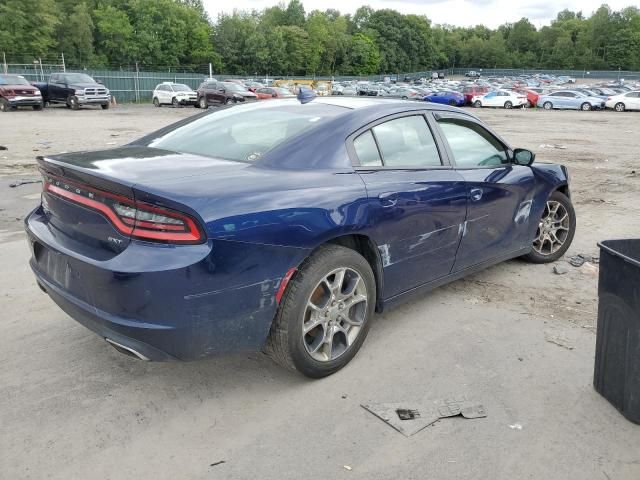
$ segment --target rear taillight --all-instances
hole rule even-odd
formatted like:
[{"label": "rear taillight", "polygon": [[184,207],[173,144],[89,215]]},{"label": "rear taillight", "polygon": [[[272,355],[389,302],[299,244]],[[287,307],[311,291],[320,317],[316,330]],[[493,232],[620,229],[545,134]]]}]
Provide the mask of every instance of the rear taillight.
[{"label": "rear taillight", "polygon": [[95,210],[104,215],[121,234],[137,238],[156,242],[189,244],[200,243],[204,242],[204,236],[194,220],[187,215],[173,210],[137,201],[133,199],[72,182],[45,173],[44,178],[44,191],[50,194]]}]

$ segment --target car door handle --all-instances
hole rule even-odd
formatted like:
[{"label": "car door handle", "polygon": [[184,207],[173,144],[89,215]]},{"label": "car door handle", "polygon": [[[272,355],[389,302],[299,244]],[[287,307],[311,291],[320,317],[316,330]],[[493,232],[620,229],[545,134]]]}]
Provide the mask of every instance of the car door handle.
[{"label": "car door handle", "polygon": [[481,200],[483,194],[483,190],[480,188],[472,188],[469,193],[469,196],[472,201],[477,201]]},{"label": "car door handle", "polygon": [[396,205],[398,200],[398,194],[394,192],[391,192],[387,193],[383,193],[378,196],[380,202],[383,207],[391,207]]}]

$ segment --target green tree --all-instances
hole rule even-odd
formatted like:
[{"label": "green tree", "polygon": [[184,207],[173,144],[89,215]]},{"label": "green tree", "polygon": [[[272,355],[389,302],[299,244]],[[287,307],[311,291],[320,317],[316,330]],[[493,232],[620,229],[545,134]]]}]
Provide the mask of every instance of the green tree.
[{"label": "green tree", "polygon": [[64,53],[68,64],[78,66],[85,66],[92,63],[94,52],[94,24],[87,4],[83,2],[75,6],[65,22],[58,26],[59,47]]}]

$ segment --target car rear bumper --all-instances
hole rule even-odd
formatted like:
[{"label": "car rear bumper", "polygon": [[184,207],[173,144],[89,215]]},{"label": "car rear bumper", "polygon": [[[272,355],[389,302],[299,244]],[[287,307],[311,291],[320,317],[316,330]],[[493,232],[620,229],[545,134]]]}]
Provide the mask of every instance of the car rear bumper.
[{"label": "car rear bumper", "polygon": [[[30,264],[38,283],[54,302],[71,317],[100,336],[133,351],[150,360],[193,360],[232,351],[256,351],[263,347],[277,307],[275,296],[283,275],[296,262],[290,249],[225,241],[212,241],[198,245],[171,246],[134,241],[121,253],[106,259],[96,260],[70,250],[71,243],[65,243],[63,233],[48,224],[43,210],[40,206],[26,218],[25,226],[32,255]],[[275,270],[283,272],[281,276],[272,279],[268,274]],[[270,258],[273,262],[266,266],[264,258]]]}]

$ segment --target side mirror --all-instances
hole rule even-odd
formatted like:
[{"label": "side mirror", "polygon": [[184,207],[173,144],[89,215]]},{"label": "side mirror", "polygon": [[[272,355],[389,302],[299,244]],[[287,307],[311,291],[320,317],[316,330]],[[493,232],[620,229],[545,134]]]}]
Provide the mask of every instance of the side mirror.
[{"label": "side mirror", "polygon": [[526,166],[530,166],[534,162],[535,158],[535,154],[529,150],[519,148],[514,150],[513,155],[514,163],[518,165]]},{"label": "side mirror", "polygon": [[223,94],[226,93],[226,90],[223,88],[219,90],[221,94],[222,92]]}]

